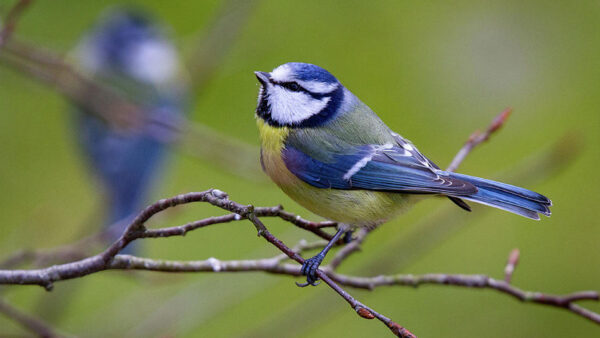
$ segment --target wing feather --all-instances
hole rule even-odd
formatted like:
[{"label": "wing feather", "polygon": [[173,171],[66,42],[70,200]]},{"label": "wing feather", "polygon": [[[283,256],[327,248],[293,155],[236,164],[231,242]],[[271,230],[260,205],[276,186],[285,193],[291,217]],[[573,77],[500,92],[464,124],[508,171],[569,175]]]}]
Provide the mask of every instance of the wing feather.
[{"label": "wing feather", "polygon": [[330,157],[330,161],[325,162],[314,158],[291,145],[286,146],[282,154],[288,170],[305,182],[319,188],[350,189],[363,189],[368,190],[461,195],[467,195],[477,192],[477,188],[472,184],[452,177],[434,168],[424,156],[415,156],[413,150],[418,153],[415,148],[408,148],[392,144],[382,145],[364,145],[352,147]]}]

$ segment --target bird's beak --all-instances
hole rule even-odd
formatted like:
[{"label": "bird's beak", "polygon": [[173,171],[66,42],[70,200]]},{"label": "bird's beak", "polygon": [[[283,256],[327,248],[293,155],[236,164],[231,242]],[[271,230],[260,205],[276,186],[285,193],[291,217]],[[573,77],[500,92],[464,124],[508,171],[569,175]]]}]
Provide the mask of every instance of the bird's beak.
[{"label": "bird's beak", "polygon": [[256,71],[255,70],[255,74],[257,78],[262,85],[266,85],[269,81],[270,75],[268,72]]}]

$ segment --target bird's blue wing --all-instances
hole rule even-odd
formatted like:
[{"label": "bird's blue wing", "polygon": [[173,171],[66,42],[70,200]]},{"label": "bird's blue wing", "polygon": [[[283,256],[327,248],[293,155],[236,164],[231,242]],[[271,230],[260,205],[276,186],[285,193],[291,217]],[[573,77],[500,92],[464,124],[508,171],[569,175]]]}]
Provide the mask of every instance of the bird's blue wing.
[{"label": "bird's blue wing", "polygon": [[428,162],[424,157],[413,155],[419,152],[410,147],[406,148],[399,145],[385,144],[387,145],[366,145],[356,146],[337,154],[330,156],[330,160],[326,162],[312,157],[292,145],[287,145],[282,154],[285,164],[290,171],[304,182],[319,188],[350,189],[359,189],[383,191],[461,195],[474,194],[478,189],[470,183],[451,177],[446,173]]}]

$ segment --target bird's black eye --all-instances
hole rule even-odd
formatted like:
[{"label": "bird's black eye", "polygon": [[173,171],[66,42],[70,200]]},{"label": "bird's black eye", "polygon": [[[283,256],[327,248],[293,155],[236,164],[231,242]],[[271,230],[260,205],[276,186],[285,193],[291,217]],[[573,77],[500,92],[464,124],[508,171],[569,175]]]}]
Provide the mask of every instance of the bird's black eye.
[{"label": "bird's black eye", "polygon": [[298,84],[295,82],[285,82],[280,85],[287,89],[292,91],[297,92],[302,90],[302,87]]}]

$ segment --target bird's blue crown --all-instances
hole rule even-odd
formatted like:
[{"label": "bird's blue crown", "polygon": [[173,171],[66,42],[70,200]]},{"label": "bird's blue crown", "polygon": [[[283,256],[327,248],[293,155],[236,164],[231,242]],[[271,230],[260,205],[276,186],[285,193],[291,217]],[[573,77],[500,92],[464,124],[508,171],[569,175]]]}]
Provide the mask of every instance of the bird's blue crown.
[{"label": "bird's blue crown", "polygon": [[303,81],[317,81],[322,83],[331,84],[339,83],[339,81],[330,73],[326,70],[318,66],[312,64],[296,62],[291,62],[286,64],[290,68],[296,79]]}]

